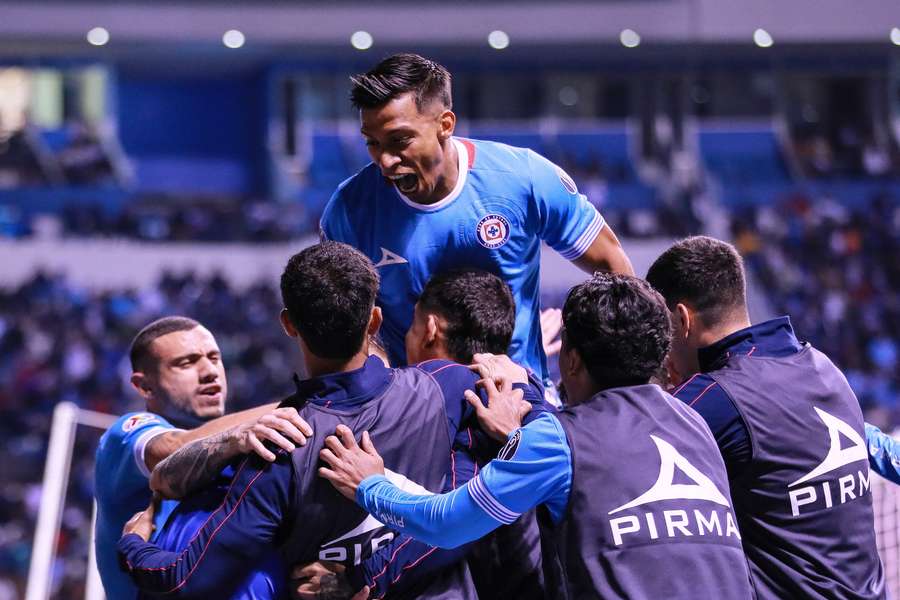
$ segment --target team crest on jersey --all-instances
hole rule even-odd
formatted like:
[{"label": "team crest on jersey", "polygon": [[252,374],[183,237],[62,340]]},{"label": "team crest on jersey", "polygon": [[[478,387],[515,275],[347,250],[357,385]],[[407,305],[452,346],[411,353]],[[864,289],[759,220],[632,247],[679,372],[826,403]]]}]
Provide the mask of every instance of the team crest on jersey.
[{"label": "team crest on jersey", "polygon": [[152,422],[158,421],[157,417],[154,415],[146,413],[140,413],[142,414],[137,414],[130,417],[123,422],[122,427],[123,431],[128,432],[142,425]]},{"label": "team crest on jersey", "polygon": [[476,227],[476,236],[480,244],[486,248],[491,249],[495,249],[501,247],[509,240],[510,234],[510,228],[508,220],[503,216],[494,212],[483,217],[478,223]]},{"label": "team crest on jersey", "polygon": [[560,167],[556,167],[557,174],[561,182],[567,191],[571,194],[577,194],[578,190],[576,185],[573,179]]}]

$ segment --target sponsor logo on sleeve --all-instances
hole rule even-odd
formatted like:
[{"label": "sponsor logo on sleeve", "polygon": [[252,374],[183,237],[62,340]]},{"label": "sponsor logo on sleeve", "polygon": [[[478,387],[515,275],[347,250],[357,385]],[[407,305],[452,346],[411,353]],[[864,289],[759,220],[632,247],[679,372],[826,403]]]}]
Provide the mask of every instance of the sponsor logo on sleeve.
[{"label": "sponsor logo on sleeve", "polygon": [[492,213],[483,217],[478,223],[476,227],[476,236],[480,244],[484,247],[490,249],[495,249],[501,247],[509,240],[510,234],[510,227],[509,222],[503,215]]},{"label": "sponsor logo on sleeve", "polygon": [[143,425],[155,422],[159,422],[159,420],[155,415],[147,413],[141,413],[132,416],[125,420],[122,424],[123,431],[128,432],[132,431],[134,429]]}]

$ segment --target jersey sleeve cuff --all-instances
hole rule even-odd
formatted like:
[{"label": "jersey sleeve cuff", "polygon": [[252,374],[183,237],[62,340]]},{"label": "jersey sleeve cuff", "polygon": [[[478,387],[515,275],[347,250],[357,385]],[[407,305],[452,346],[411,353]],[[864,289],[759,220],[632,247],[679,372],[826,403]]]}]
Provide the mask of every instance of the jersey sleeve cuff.
[{"label": "jersey sleeve cuff", "polygon": [[361,481],[357,488],[355,496],[357,504],[369,511],[366,499],[367,493],[374,487],[383,482],[391,483],[386,476],[378,474],[367,477]]},{"label": "jersey sleeve cuff", "polygon": [[508,509],[499,502],[490,492],[479,475],[469,481],[466,487],[475,503],[491,517],[502,524],[511,524],[519,517],[521,513],[517,513]]},{"label": "jersey sleeve cuff", "polygon": [[140,435],[133,448],[134,459],[139,470],[148,480],[151,474],[145,460],[145,454],[147,445],[156,437],[167,432],[177,430],[167,427],[153,427]]},{"label": "jersey sleeve cuff", "polygon": [[605,218],[594,208],[594,215],[587,227],[577,239],[574,243],[568,246],[561,246],[553,248],[564,258],[571,261],[577,259],[585,253],[601,231],[605,224]]}]

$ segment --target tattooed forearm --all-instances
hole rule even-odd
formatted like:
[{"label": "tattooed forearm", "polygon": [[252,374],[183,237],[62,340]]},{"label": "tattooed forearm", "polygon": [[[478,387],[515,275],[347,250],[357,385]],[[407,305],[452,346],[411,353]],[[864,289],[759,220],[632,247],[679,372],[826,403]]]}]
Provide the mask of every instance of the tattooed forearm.
[{"label": "tattooed forearm", "polygon": [[184,446],[159,463],[154,470],[150,486],[166,498],[182,498],[190,493],[211,483],[237,453],[230,442],[230,432],[226,431],[193,442]]}]

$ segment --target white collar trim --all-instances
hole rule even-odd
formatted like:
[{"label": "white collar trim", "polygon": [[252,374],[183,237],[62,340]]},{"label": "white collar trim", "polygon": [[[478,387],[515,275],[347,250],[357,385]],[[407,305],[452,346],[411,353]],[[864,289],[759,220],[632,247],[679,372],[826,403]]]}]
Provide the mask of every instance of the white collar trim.
[{"label": "white collar trim", "polygon": [[458,152],[458,176],[457,181],[453,189],[446,197],[435,203],[431,204],[422,204],[414,202],[399,191],[395,184],[392,184],[399,197],[410,207],[425,212],[433,212],[442,209],[454,201],[460,194],[465,184],[467,178],[469,157],[467,148],[464,144],[455,138],[451,138]]}]

